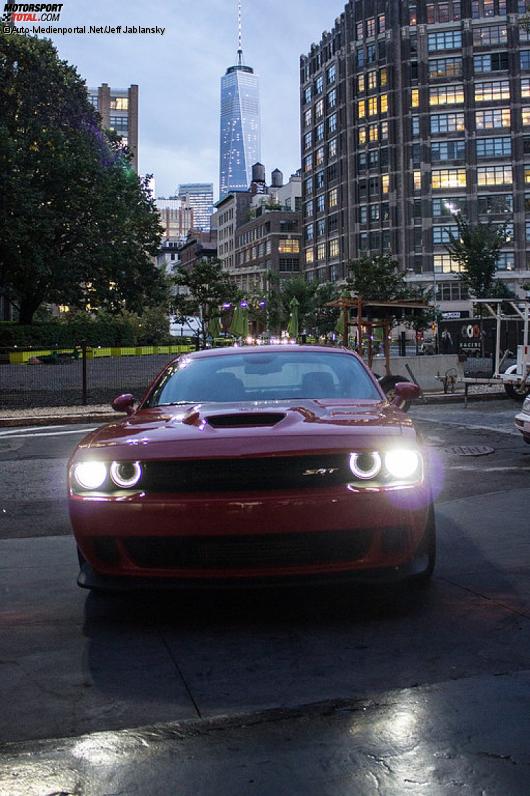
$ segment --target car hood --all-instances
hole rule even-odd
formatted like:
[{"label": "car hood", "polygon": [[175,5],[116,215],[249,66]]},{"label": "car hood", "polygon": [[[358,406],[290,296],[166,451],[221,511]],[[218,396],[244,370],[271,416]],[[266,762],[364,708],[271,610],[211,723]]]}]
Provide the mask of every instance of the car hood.
[{"label": "car hood", "polygon": [[135,460],[273,455],[321,451],[334,451],[377,446],[381,448],[391,444],[398,438],[413,444],[416,436],[410,417],[385,401],[314,400],[278,401],[230,404],[208,403],[183,406],[164,406],[140,410],[127,418],[100,428],[83,439],[72,458],[86,458],[97,453],[103,459]]}]

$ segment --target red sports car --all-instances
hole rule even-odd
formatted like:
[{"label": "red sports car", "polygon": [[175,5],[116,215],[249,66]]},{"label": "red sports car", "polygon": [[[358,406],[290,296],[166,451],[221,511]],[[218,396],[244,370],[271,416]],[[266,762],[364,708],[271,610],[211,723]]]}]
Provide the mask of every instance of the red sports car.
[{"label": "red sports car", "polygon": [[389,404],[376,379],[358,356],[347,350],[312,346],[281,345],[216,349],[194,353],[175,360],[158,376],[136,408],[131,394],[115,399],[114,408],[128,412],[128,417],[90,433],[77,447],[68,465],[70,514],[81,562],[79,585],[96,590],[169,586],[268,584],[300,580],[338,580],[352,577],[375,580],[429,579],[435,563],[435,530],[431,488],[418,438],[410,418],[398,407],[420,392],[415,384],[398,384],[393,402]]}]

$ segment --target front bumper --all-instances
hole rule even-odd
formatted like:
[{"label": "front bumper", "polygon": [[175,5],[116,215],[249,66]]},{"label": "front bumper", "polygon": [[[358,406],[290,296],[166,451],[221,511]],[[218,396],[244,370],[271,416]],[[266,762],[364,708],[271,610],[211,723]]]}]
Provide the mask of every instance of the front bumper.
[{"label": "front bumper", "polygon": [[[275,585],[283,581],[348,579],[353,575],[373,580],[375,573],[385,573],[392,581],[421,572],[424,561],[415,561],[427,527],[431,498],[428,484],[398,489],[353,489],[347,485],[308,492],[243,493],[236,495],[148,495],[141,493],[119,497],[70,495],[70,513],[77,544],[86,561],[78,584],[91,588],[147,588],[169,585]],[[102,585],[101,577],[113,585]]]}]

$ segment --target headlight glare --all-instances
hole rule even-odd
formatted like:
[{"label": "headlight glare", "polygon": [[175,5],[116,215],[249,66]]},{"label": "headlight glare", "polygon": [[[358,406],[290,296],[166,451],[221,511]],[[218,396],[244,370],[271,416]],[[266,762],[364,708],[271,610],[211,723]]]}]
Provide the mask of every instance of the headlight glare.
[{"label": "headlight glare", "polygon": [[140,462],[119,462],[113,461],[110,468],[110,474],[113,482],[118,486],[124,488],[134,487],[140,481],[142,474],[142,470]]},{"label": "headlight glare", "polygon": [[74,476],[76,481],[83,489],[90,490],[94,490],[100,488],[107,478],[107,470],[106,466],[103,462],[93,461],[78,462],[74,467]]},{"label": "headlight glare", "polygon": [[352,453],[350,457],[350,468],[355,477],[365,480],[369,480],[374,478],[381,472],[381,458],[378,452],[359,452],[357,453]]},{"label": "headlight glare", "polygon": [[409,479],[420,470],[421,460],[419,452],[411,449],[396,449],[387,452],[385,455],[385,466],[388,472],[393,478],[400,479]]}]

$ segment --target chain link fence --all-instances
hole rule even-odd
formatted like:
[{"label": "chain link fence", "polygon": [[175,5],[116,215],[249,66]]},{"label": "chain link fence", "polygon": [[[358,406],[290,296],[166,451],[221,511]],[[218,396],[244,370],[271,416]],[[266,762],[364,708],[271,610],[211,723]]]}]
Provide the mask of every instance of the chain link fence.
[{"label": "chain link fence", "polygon": [[100,404],[108,403],[118,394],[129,392],[139,398],[159,371],[178,354],[193,350],[189,344],[179,345],[144,346],[132,348],[94,348],[81,344],[72,349],[0,348],[0,409],[12,409]]}]

